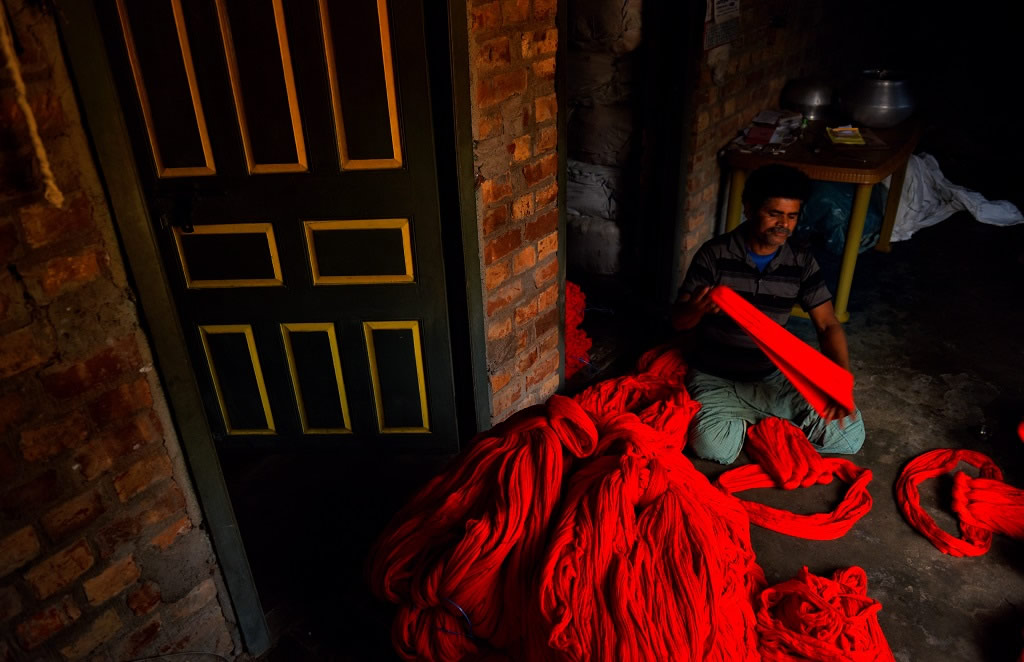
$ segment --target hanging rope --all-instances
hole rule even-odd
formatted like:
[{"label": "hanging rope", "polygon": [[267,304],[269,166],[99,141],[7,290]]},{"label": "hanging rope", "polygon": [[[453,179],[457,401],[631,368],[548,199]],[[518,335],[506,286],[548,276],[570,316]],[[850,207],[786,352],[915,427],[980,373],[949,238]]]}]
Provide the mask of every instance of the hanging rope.
[{"label": "hanging rope", "polygon": [[60,208],[64,202],[64,197],[58,186],[50,165],[49,159],[39,133],[35,117],[27,98],[27,91],[13,45],[12,27],[7,24],[6,11],[0,11],[0,49],[3,53],[6,67],[15,88],[16,101],[23,114],[31,143],[44,182],[44,197],[52,206]]},{"label": "hanging rope", "polygon": [[919,484],[928,479],[950,472],[961,462],[965,462],[979,469],[982,478],[1002,480],[1002,472],[986,455],[970,450],[937,449],[920,454],[908,463],[897,480],[895,491],[898,505],[906,520],[927,538],[942,552],[955,556],[977,556],[985,554],[990,547],[992,533],[990,529],[973,525],[962,520],[959,525],[963,538],[958,538],[941,529],[920,505]]},{"label": "hanging rope", "polygon": [[757,619],[761,658],[765,662],[894,662],[894,657],[877,620],[881,604],[867,596],[867,577],[863,569],[855,566],[835,571],[831,579],[812,575],[805,566],[796,578],[765,589],[758,598]]}]

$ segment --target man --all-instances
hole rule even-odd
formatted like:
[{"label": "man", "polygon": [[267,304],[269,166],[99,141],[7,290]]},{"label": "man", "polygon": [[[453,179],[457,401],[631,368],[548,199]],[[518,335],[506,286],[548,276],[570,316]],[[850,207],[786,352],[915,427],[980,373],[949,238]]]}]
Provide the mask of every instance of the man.
[{"label": "man", "polygon": [[793,387],[742,329],[718,309],[708,294],[715,285],[726,284],[775,321],[785,326],[794,303],[799,302],[814,324],[822,354],[849,371],[847,341],[817,263],[808,251],[791,245],[787,241],[795,229],[802,206],[811,191],[810,179],[797,169],[772,164],[752,172],[742,195],[746,221],[733,231],[707,241],[697,253],[687,273],[671,321],[677,330],[697,329],[697,346],[686,381],[691,396],[703,405],[691,424],[688,444],[698,456],[728,465],[736,459],[744,443],[747,426],[771,416],[787,419],[802,429],[820,453],[856,453],[864,442],[864,428],[860,413],[833,402],[821,417]]}]

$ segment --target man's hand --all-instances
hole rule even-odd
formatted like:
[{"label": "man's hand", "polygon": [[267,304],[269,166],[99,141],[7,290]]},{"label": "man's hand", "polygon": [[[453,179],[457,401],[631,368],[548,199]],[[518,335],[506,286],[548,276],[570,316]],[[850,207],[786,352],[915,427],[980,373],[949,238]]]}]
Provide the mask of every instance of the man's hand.
[{"label": "man's hand", "polygon": [[838,420],[839,429],[844,429],[848,418],[851,424],[856,421],[852,411],[834,401],[830,401],[823,413],[822,418],[828,423]]},{"label": "man's hand", "polygon": [[706,286],[690,294],[685,294],[680,297],[672,316],[673,327],[678,330],[689,330],[696,326],[706,313],[720,313],[722,309],[708,296],[713,286]]}]

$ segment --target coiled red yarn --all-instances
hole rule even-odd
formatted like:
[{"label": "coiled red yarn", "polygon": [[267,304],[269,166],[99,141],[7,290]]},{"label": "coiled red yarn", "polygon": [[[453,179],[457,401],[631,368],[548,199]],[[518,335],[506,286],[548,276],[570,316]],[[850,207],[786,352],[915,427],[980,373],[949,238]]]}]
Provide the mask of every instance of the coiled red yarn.
[{"label": "coiled red yarn", "polygon": [[954,476],[952,499],[952,507],[962,522],[970,526],[985,529],[1019,539],[1024,539],[1024,490],[1013,487],[999,480],[988,478],[975,478],[963,472],[957,472]]},{"label": "coiled red yarn", "polygon": [[832,479],[832,472],[828,470],[822,457],[813,447],[802,430],[788,421],[775,417],[768,417],[750,427],[747,432],[748,442],[744,447],[748,455],[775,480],[776,485],[788,490],[797,487],[808,487],[814,484],[829,484]]},{"label": "coiled red yarn", "polygon": [[812,575],[805,566],[796,578],[765,589],[758,598],[757,631],[760,636],[762,661],[769,662],[813,661],[818,662],[892,662],[894,658],[877,620],[881,604],[867,596],[867,577],[863,569],[856,566],[835,571],[831,579]]},{"label": "coiled red yarn", "polygon": [[898,507],[910,524],[932,542],[940,551],[955,556],[978,556],[987,552],[991,544],[992,529],[980,527],[961,520],[960,527],[962,538],[958,538],[941,529],[920,505],[920,494],[918,486],[923,481],[951,471],[962,461],[977,467],[982,478],[1002,480],[1002,471],[988,457],[979,452],[963,449],[937,449],[920,454],[906,465],[896,483],[896,494]]},{"label": "coiled red yarn", "polygon": [[565,378],[568,379],[589,362],[589,351],[592,345],[592,340],[580,326],[584,319],[586,297],[577,284],[566,280],[566,308],[565,341],[566,360],[565,365]]}]

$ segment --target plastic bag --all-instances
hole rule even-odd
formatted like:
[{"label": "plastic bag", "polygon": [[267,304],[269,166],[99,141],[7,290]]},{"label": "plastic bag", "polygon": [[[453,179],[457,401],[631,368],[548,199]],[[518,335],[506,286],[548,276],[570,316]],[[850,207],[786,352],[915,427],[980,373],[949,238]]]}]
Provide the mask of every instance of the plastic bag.
[{"label": "plastic bag", "polygon": [[[809,198],[803,206],[802,213],[795,235],[800,238],[809,239],[815,244],[822,240],[827,251],[837,256],[842,255],[846,241],[846,236],[856,188],[854,184],[815,181]],[[884,213],[887,190],[885,186],[875,185],[872,191],[859,249],[861,253],[871,248],[878,242]]]}]

